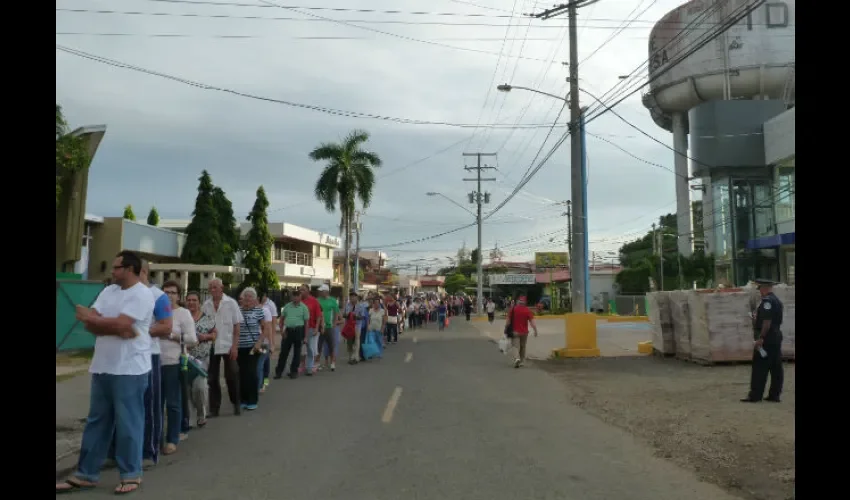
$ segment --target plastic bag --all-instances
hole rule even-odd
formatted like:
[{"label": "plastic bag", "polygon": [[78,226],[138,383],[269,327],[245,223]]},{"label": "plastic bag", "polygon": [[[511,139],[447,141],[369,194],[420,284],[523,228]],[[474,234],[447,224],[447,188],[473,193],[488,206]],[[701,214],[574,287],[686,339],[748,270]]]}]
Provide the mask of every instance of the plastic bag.
[{"label": "plastic bag", "polygon": [[510,347],[510,341],[507,337],[504,337],[500,338],[498,343],[500,352],[506,355]]},{"label": "plastic bag", "polygon": [[377,357],[381,357],[382,351],[382,345],[380,335],[380,333],[375,331],[369,331],[362,347],[364,359],[371,359]]}]

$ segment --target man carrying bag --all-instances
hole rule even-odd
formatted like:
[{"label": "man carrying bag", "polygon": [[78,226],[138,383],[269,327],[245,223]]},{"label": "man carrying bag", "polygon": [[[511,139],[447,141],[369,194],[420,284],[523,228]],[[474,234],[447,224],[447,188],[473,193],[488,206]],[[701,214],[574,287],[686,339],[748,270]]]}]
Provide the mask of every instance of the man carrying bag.
[{"label": "man carrying bag", "polygon": [[505,336],[510,339],[510,348],[514,361],[513,363],[515,368],[522,366],[526,357],[526,348],[529,331],[529,324],[533,328],[534,336],[538,336],[537,328],[533,317],[533,313],[526,305],[526,296],[521,296],[513,307],[509,310],[507,320],[505,327]]}]

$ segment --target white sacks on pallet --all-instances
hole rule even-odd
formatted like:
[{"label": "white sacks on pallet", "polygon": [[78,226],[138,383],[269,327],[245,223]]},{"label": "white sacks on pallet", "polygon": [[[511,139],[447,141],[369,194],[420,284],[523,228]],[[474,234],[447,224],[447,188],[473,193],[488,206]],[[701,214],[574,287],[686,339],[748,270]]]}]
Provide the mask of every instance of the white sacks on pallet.
[{"label": "white sacks on pallet", "polygon": [[746,291],[731,291],[715,292],[711,290],[688,291],[688,305],[690,317],[691,337],[691,359],[709,362],[740,361],[752,360],[753,351],[753,330],[750,305],[750,293]]},{"label": "white sacks on pallet", "polygon": [[[754,334],[751,313],[759,301],[752,290],[745,289],[738,291],[717,292],[710,290],[692,291],[688,292],[688,302],[691,337],[691,358],[708,362],[742,361],[752,360]],[[793,357],[795,340],[794,329],[795,304],[794,287],[778,286],[773,290],[784,305],[784,312],[782,330],[784,339],[783,344],[783,357]]]},{"label": "white sacks on pallet", "polygon": [[673,327],[669,302],[669,292],[652,292],[647,295],[650,322],[652,326],[653,334],[652,342],[653,348],[663,354],[673,354],[675,350]]},{"label": "white sacks on pallet", "polygon": [[677,290],[669,292],[669,301],[670,313],[672,324],[676,357],[687,359],[691,357],[691,336],[690,319],[688,303],[688,291]]}]

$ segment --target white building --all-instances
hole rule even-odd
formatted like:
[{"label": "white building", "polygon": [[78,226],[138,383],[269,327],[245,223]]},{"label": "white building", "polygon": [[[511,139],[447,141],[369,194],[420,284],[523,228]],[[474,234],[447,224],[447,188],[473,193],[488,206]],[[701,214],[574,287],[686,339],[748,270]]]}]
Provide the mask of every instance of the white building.
[{"label": "white building", "polygon": [[[305,283],[315,286],[330,283],[334,277],[333,266],[333,251],[340,247],[340,240],[338,236],[323,233],[284,222],[268,222],[268,228],[275,241],[272,250],[272,267],[277,273],[281,287],[294,287]],[[251,226],[249,222],[241,223],[240,230],[243,237],[247,234]]]},{"label": "white building", "polygon": [[[333,278],[333,251],[341,246],[339,237],[284,222],[268,222],[268,228],[275,241],[272,250],[272,266],[277,273],[281,287],[294,287],[305,283],[315,286],[331,282]],[[158,226],[182,233],[189,224],[191,220],[161,220]],[[250,221],[239,225],[241,236],[245,238],[251,227]]]}]

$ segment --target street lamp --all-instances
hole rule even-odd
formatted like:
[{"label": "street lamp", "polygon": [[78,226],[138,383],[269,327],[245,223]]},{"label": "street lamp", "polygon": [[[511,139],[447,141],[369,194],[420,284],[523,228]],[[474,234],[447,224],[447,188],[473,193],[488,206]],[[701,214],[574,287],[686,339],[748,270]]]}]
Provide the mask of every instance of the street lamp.
[{"label": "street lamp", "polygon": [[[581,108],[577,97],[578,91],[588,95],[607,109],[608,107],[592,94],[578,87],[578,79],[566,78],[574,92],[568,98],[531,88],[511,85],[506,83],[496,87],[498,91],[508,92],[514,89],[524,90],[544,95],[565,102],[572,112],[570,131],[572,135],[571,168],[571,189],[573,244],[570,254],[570,272],[572,280],[571,293],[571,305],[574,313],[586,313],[590,308],[590,298],[587,292],[589,276],[587,225],[587,186],[585,133],[584,132],[585,108]],[[582,272],[573,272],[581,268]]]},{"label": "street lamp", "polygon": [[427,192],[426,195],[431,197],[435,196],[439,196],[443,198],[474,216],[477,216],[472,211],[460,204],[443,194],[438,192]]}]

